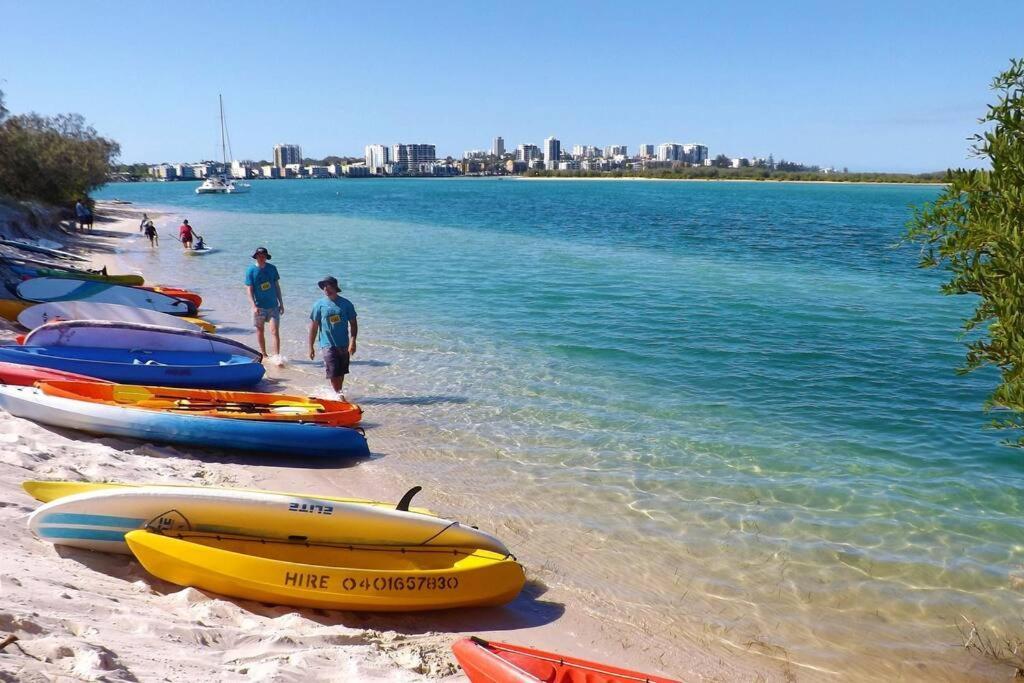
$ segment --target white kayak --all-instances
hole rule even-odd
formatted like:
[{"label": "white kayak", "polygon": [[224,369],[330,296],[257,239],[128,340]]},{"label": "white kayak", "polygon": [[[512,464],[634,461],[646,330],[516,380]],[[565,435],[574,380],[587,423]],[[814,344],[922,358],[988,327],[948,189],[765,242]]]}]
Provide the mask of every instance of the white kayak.
[{"label": "white kayak", "polygon": [[111,304],[82,301],[68,301],[36,304],[22,311],[17,317],[20,324],[30,330],[53,321],[64,320],[85,320],[125,322],[154,325],[190,330],[200,330],[199,326],[183,318],[162,313],[153,310],[119,304]]},{"label": "white kayak", "polygon": [[93,491],[59,498],[38,508],[29,518],[29,528],[39,538],[63,545],[108,552],[130,553],[123,537],[127,532],[148,527],[167,532],[196,531],[300,542],[394,546],[434,546],[480,548],[507,555],[509,551],[501,541],[489,534],[451,520],[415,512],[310,496],[239,490],[142,486],[136,488]]},{"label": "white kayak", "polygon": [[241,342],[225,337],[201,331],[125,322],[90,320],[52,321],[32,330],[24,339],[24,346],[55,347],[82,347],[96,349],[114,349],[224,354],[250,358],[257,362],[262,361],[262,354],[257,350]]},{"label": "white kayak", "polygon": [[198,256],[206,255],[212,253],[219,251],[218,249],[214,248],[203,248],[201,249],[192,248],[188,249],[183,250],[187,255]]},{"label": "white kayak", "polygon": [[196,314],[196,308],[192,303],[149,290],[94,281],[86,281],[49,277],[37,277],[20,283],[16,289],[20,297],[27,300],[41,303],[48,302],[85,301],[99,303],[108,303],[134,306],[173,315],[192,316]]}]

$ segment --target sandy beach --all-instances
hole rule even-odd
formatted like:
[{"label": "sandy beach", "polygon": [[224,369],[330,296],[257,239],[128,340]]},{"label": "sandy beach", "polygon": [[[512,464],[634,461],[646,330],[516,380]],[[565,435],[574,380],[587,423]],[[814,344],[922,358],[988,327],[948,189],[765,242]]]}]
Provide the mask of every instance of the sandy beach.
[{"label": "sandy beach", "polygon": [[[223,452],[202,452],[54,430],[0,413],[0,536],[10,550],[0,557],[0,639],[10,633],[19,639],[0,651],[0,679],[29,681],[61,679],[129,681],[206,679],[210,680],[465,681],[449,649],[456,637],[474,634],[693,680],[787,680],[817,673],[792,669],[782,657],[737,658],[709,642],[665,642],[649,632],[639,612],[623,603],[618,620],[592,608],[586,595],[552,583],[552,570],[534,545],[521,555],[516,549],[530,534],[508,519],[495,526],[473,516],[474,502],[441,490],[424,490],[415,503],[456,519],[466,519],[504,539],[526,568],[528,584],[518,599],[506,607],[403,615],[375,615],[275,607],[225,598],[168,584],[149,576],[134,559],[64,548],[37,540],[27,530],[24,519],[39,504],[24,493],[19,484],[26,479],[59,479],[249,487],[355,496],[396,501],[410,485],[389,457],[348,467],[319,469]],[[106,265],[111,272],[130,272],[136,266],[120,253],[128,240],[138,239],[139,207],[100,204],[95,234],[75,241],[88,241],[96,265]],[[371,449],[399,456],[411,445],[384,424],[371,431]],[[287,371],[270,371],[281,392],[289,389]],[[6,323],[1,334],[9,340],[17,331]]]}]

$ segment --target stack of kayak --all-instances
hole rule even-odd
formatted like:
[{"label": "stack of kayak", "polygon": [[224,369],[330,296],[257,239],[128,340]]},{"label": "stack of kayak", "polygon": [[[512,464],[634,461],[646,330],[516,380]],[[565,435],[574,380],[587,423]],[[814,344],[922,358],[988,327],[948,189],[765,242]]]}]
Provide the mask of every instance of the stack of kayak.
[{"label": "stack of kayak", "polygon": [[39,538],[59,544],[97,551],[133,554],[150,573],[163,580],[232,597],[292,606],[367,611],[411,611],[498,605],[514,600],[526,582],[523,569],[500,540],[482,531],[408,506],[417,486],[396,505],[355,499],[234,489],[176,486],[91,485],[68,482],[25,482],[27,492],[47,502],[29,517],[29,527]]}]

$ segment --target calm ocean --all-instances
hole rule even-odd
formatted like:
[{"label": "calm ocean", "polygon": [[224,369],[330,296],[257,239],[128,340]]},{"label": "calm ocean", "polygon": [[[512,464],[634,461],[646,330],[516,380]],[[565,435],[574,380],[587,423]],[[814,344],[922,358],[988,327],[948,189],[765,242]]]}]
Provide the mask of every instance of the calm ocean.
[{"label": "calm ocean", "polygon": [[[502,520],[504,537],[550,582],[574,591],[611,619],[628,621],[667,641],[684,639],[787,659],[807,672],[956,679],[971,667],[953,624],[960,614],[990,625],[1010,625],[1021,616],[1024,549],[1024,455],[998,444],[1008,435],[987,431],[981,406],[996,377],[993,372],[956,376],[964,351],[956,335],[973,302],[939,295],[940,274],[917,270],[914,248],[895,248],[910,208],[938,195],[935,187],[734,183],[388,179],[254,182],[249,196],[196,196],[193,183],[111,185],[97,194],[164,210],[163,237],[186,216],[220,253],[186,259],[167,236],[157,256],[133,243],[137,265],[161,279],[199,288],[228,332],[241,332],[249,320],[240,282],[253,247],[266,244],[282,275],[286,301],[285,356],[302,358],[306,320],[319,277],[334,273],[359,312],[361,334],[351,391],[366,406],[371,448],[384,443],[382,462],[457,495],[463,506]],[[300,387],[323,386],[318,367],[294,364]]]}]

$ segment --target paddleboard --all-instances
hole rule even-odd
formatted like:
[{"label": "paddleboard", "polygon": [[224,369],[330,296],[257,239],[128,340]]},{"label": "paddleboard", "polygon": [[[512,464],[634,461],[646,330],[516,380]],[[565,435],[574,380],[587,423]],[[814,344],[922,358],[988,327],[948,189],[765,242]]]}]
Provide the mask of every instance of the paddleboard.
[{"label": "paddleboard", "polygon": [[200,256],[205,255],[219,251],[219,250],[215,248],[195,249],[193,248],[184,250],[186,254],[194,256]]},{"label": "paddleboard", "polygon": [[152,291],[126,286],[96,282],[47,277],[41,277],[21,282],[17,288],[18,295],[27,300],[41,303],[73,301],[85,301],[97,303],[112,303],[139,307],[179,316],[194,316],[196,312],[194,305],[187,301],[171,297]]},{"label": "paddleboard", "polygon": [[63,545],[107,552],[129,553],[123,536],[130,531],[149,527],[165,532],[219,533],[278,540],[318,543],[400,546],[477,548],[508,555],[507,547],[492,535],[447,519],[405,511],[313,497],[238,490],[143,486],[143,487],[93,491],[60,498],[38,508],[29,518],[29,528],[39,538]]},{"label": "paddleboard", "polygon": [[[44,503],[68,496],[92,491],[148,487],[166,487],[180,489],[193,489],[239,491],[248,491],[256,493],[266,493],[299,497],[312,497],[331,501],[353,503],[395,509],[395,503],[348,497],[337,497],[318,494],[310,494],[234,488],[235,487],[203,487],[185,484],[156,484],[150,483],[136,484],[109,482],[60,481],[27,480],[22,482],[22,488],[35,499]],[[408,511],[433,516],[437,516],[426,508],[408,507]]]},{"label": "paddleboard", "polygon": [[257,350],[241,342],[222,336],[210,334],[202,331],[126,322],[87,320],[52,321],[34,329],[26,336],[24,344],[28,346],[55,347],[83,347],[97,349],[113,349],[223,354],[246,357],[258,362],[262,360],[262,354]]},{"label": "paddleboard", "polygon": [[30,330],[54,321],[83,320],[124,322],[164,326],[179,329],[195,330],[199,327],[188,318],[169,315],[149,309],[119,304],[109,304],[84,301],[68,301],[30,305],[17,315],[17,320],[21,325]]},{"label": "paddleboard", "polygon": [[63,251],[58,248],[51,248],[16,240],[0,238],[0,245],[4,245],[12,247],[25,252],[43,254],[55,257],[82,262],[88,262],[90,259],[69,252]]}]

